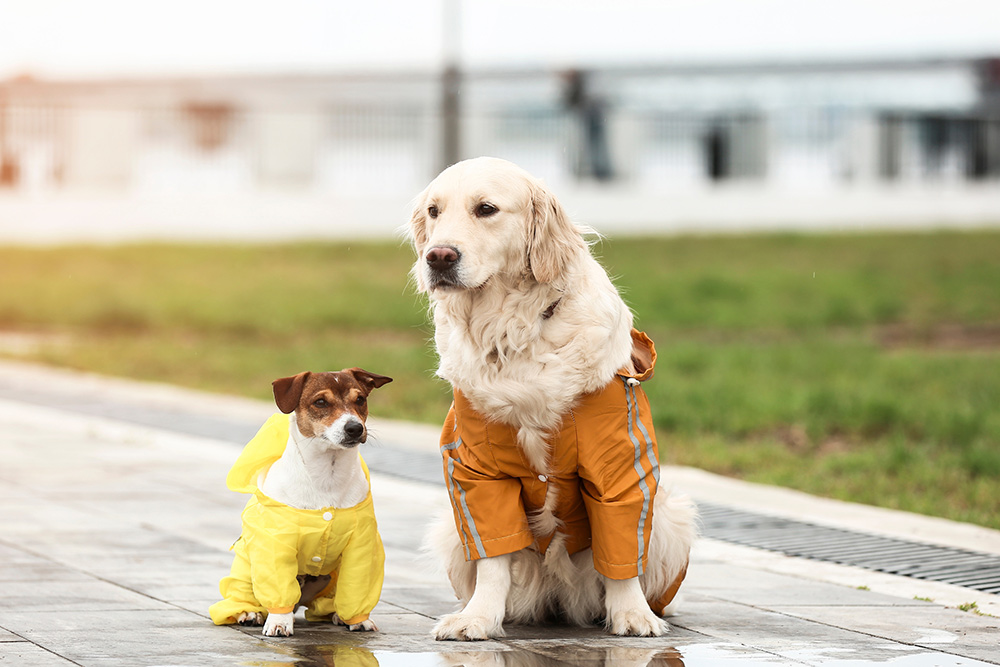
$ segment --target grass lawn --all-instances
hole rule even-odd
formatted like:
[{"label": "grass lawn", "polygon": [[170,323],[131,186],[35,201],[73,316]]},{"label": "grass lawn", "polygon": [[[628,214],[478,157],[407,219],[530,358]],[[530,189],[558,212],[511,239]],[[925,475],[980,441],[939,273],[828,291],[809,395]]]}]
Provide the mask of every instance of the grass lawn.
[{"label": "grass lawn", "polygon": [[[659,356],[656,378],[645,385],[654,407],[663,460],[835,497],[937,515],[1000,528],[1000,232],[918,234],[718,237],[606,240],[594,247],[637,315],[637,324],[656,340]],[[359,366],[397,378],[372,406],[374,412],[387,416],[438,423],[450,402],[448,387],[433,377],[434,360],[425,303],[407,282],[412,252],[396,244],[309,244],[268,246],[142,245],[122,247],[0,248],[0,354],[99,372],[268,399],[271,379],[303,370]],[[4,333],[37,335],[37,346],[3,352]]]}]

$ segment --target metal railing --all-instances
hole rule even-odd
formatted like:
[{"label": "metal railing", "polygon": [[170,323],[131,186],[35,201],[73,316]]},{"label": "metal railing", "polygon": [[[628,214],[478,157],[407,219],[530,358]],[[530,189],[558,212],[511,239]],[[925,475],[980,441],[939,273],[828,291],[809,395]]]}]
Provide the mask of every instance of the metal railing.
[{"label": "metal railing", "polygon": [[[750,183],[793,187],[911,182],[1000,182],[1000,117],[962,113],[928,113],[845,110],[803,110],[702,113],[608,108],[597,116],[585,117],[554,105],[493,112],[470,112],[460,116],[458,137],[461,156],[488,154],[508,158],[553,182],[604,181],[646,188],[686,188],[728,183]],[[317,107],[298,111],[241,109],[225,105],[191,104],[174,108],[107,107],[0,105],[0,189],[18,192],[88,188],[129,192],[312,188],[327,191],[416,191],[439,169],[444,134],[440,115],[422,107],[373,104]]]}]

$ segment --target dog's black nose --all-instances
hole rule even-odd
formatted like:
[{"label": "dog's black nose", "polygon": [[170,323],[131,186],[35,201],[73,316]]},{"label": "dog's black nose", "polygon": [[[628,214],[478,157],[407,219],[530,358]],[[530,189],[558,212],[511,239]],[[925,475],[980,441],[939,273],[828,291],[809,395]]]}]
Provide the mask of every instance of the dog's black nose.
[{"label": "dog's black nose", "polygon": [[345,424],[344,429],[345,435],[352,440],[359,440],[363,433],[364,429],[362,424],[357,421],[352,421]]},{"label": "dog's black nose", "polygon": [[445,272],[451,269],[460,258],[460,254],[458,250],[451,246],[435,246],[430,249],[425,256],[425,260],[432,270],[441,273]]}]

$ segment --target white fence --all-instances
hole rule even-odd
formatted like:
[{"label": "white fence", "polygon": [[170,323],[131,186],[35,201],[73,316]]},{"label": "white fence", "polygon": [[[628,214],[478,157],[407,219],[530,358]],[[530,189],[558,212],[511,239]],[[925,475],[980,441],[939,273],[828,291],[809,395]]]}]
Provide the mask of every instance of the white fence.
[{"label": "white fence", "polygon": [[[543,178],[567,200],[578,217],[609,231],[662,231],[875,225],[1000,224],[1000,119],[978,115],[808,110],[703,114],[611,108],[589,118],[564,109],[542,106],[513,112],[467,113],[459,125],[463,156],[487,154],[508,158]],[[191,104],[181,108],[0,106],[0,238],[10,240],[61,240],[147,236],[232,236],[256,230],[250,237],[385,235],[405,221],[409,200],[441,167],[441,118],[420,106],[342,105],[300,110],[274,109],[244,110],[221,104]]]},{"label": "white fence", "polygon": [[[0,187],[15,190],[91,189],[136,192],[238,191],[257,188],[359,192],[409,191],[430,179],[439,164],[440,119],[417,108],[350,107],[296,111],[240,111],[224,106],[192,105],[180,110],[0,107]],[[884,182],[951,182],[1000,180],[1000,118],[952,115],[814,111],[705,115],[609,110],[599,118],[601,136],[591,137],[576,117],[564,111],[542,109],[526,112],[469,115],[461,120],[463,154],[508,157],[553,182],[564,183],[588,177],[588,151],[607,150],[611,180],[670,191],[716,183],[745,181],[792,186]]]}]

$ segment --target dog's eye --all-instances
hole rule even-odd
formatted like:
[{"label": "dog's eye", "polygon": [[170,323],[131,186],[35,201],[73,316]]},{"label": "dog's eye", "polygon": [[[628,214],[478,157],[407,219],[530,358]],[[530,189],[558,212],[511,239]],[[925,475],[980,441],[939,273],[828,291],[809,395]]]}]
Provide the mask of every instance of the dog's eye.
[{"label": "dog's eye", "polygon": [[497,207],[489,203],[484,202],[478,205],[475,211],[476,217],[489,217],[493,215],[498,212]]},{"label": "dog's eye", "polygon": [[313,402],[313,406],[317,407],[318,408],[324,408],[328,406],[328,402],[324,399],[323,398],[319,398]]},{"label": "dog's eye", "polygon": [[362,395],[359,395],[355,402],[357,406],[361,406],[365,405],[366,401],[366,397]]},{"label": "dog's eye", "polygon": [[432,206],[428,207],[427,213],[432,219],[436,219],[439,215],[439,211],[438,207],[432,205]]}]

